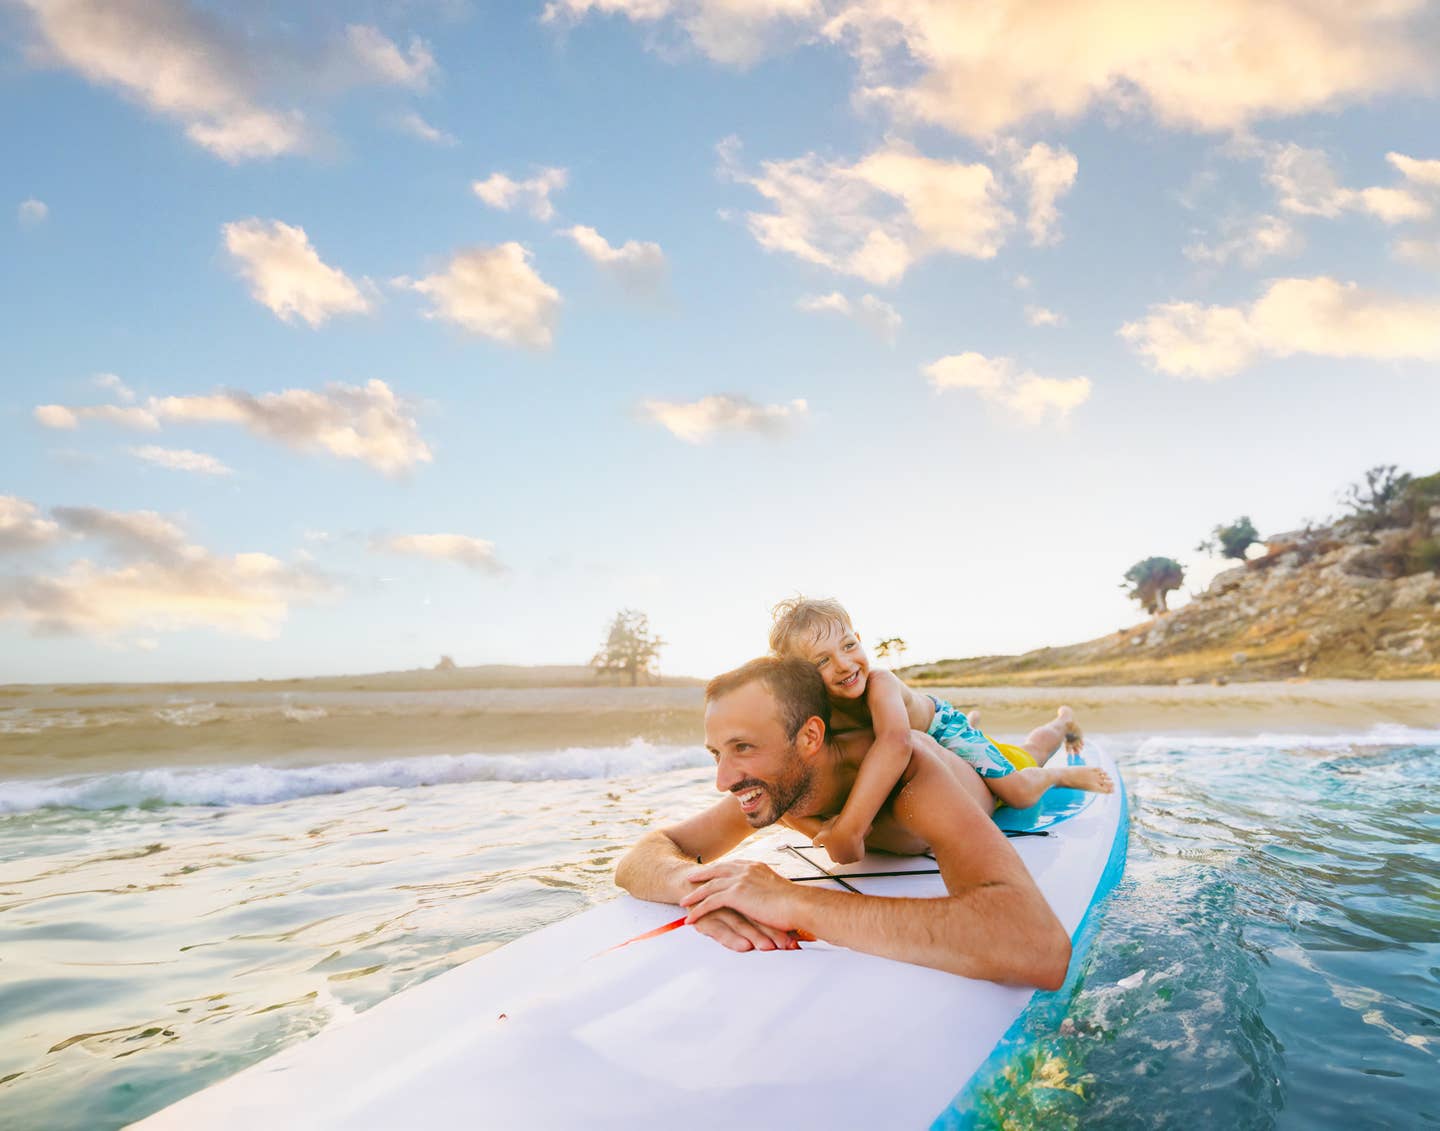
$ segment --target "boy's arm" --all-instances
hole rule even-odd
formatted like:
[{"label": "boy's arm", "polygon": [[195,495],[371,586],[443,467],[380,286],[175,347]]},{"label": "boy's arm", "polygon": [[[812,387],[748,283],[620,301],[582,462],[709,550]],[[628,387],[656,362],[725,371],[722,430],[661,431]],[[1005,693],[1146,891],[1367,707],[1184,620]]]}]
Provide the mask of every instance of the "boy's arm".
[{"label": "boy's arm", "polygon": [[1070,956],[1070,939],[999,829],[919,735],[913,764],[891,808],[899,824],[932,846],[949,895],[936,899],[894,898],[818,890],[788,881],[763,865],[744,861],[723,862],[691,870],[692,894],[684,900],[692,915],[712,913],[718,908],[737,909],[755,921],[813,934],[829,943],[977,978],[1056,989],[1063,983]]},{"label": "boy's arm", "polygon": [[[701,862],[713,861],[741,843],[753,831],[732,795],[726,797],[705,811],[675,825],[645,833],[616,863],[615,883],[635,897],[651,901],[677,904],[694,886],[684,877]],[[734,909],[719,909],[695,922],[696,929],[733,950],[792,948],[795,944],[788,932],[755,923]]]},{"label": "boy's arm", "polygon": [[825,848],[836,863],[852,863],[864,855],[864,840],[877,816],[910,761],[910,725],[901,680],[888,671],[871,672],[865,693],[876,739],[861,761],[854,784],[840,814],[823,826],[813,843]]}]

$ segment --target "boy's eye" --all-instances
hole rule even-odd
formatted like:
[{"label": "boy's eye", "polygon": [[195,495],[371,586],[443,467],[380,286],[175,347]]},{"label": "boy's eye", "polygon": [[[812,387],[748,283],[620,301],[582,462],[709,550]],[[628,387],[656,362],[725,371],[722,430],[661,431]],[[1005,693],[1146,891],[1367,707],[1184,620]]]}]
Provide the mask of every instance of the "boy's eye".
[{"label": "boy's eye", "polygon": [[819,668],[823,668],[827,664],[828,660],[824,658],[822,658],[815,661],[816,667]]}]

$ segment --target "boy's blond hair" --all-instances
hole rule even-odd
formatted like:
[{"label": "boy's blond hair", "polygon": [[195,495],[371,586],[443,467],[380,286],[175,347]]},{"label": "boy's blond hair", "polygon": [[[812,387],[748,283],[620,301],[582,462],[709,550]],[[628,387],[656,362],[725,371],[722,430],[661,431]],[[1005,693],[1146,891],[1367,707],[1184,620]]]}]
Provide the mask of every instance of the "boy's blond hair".
[{"label": "boy's blond hair", "polygon": [[769,637],[769,644],[773,655],[784,656],[795,650],[797,640],[802,638],[814,643],[828,628],[837,627],[847,634],[854,630],[847,610],[834,599],[810,599],[798,595],[777,604],[772,610],[772,626]]}]

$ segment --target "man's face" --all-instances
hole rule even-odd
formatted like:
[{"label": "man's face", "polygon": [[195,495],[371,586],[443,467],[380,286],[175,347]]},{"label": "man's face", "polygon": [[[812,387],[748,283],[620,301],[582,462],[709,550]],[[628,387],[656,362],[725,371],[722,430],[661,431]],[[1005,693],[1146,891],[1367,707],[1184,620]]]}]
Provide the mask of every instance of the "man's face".
[{"label": "man's face", "polygon": [[771,825],[787,813],[810,789],[812,772],[781,724],[775,700],[762,683],[755,681],[708,703],[705,714],[705,741],[717,764],[716,788],[735,796],[748,822],[756,829]]}]

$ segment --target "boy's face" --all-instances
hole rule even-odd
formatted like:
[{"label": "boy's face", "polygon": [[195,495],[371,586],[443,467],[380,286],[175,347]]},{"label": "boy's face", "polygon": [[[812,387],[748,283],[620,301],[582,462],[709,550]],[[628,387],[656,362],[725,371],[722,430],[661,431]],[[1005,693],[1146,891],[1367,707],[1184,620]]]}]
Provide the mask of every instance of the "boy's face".
[{"label": "boy's face", "polygon": [[815,664],[825,682],[827,692],[832,698],[858,699],[864,696],[868,682],[869,666],[868,658],[857,634],[842,625],[832,625],[818,638],[802,649],[801,654]]}]

